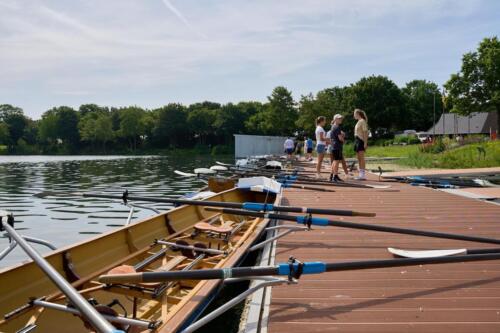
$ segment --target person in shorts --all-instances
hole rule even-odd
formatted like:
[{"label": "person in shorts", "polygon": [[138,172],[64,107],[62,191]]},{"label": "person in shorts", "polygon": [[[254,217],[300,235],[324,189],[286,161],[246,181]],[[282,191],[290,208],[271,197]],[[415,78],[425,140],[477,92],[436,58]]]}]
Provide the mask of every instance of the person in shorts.
[{"label": "person in shorts", "polygon": [[369,133],[366,113],[360,109],[354,109],[354,117],[357,121],[354,131],[355,136],[354,151],[356,152],[359,166],[359,176],[355,179],[362,180],[366,180],[365,169],[366,165],[365,158],[365,152],[367,148],[368,138]]},{"label": "person in shorts", "polygon": [[324,127],[327,119],[323,116],[319,116],[316,120],[316,128],[315,132],[316,140],[317,164],[316,170],[317,172],[316,177],[319,178],[321,177],[321,169],[324,157],[326,150],[326,146],[330,139],[326,137],[326,133]]},{"label": "person in shorts", "polygon": [[285,150],[288,159],[292,159],[292,155],[295,149],[295,145],[293,140],[289,137],[285,140],[284,145]]},{"label": "person in shorts", "polygon": [[344,160],[343,155],[343,145],[345,140],[345,136],[342,130],[341,125],[343,120],[343,116],[339,114],[336,114],[333,119],[333,125],[331,131],[330,136],[332,151],[332,167],[331,171],[330,180],[337,182],[342,180],[338,175],[339,164]]},{"label": "person in shorts", "polygon": [[312,139],[308,137],[304,137],[304,146],[306,158],[307,161],[311,161],[312,159],[313,144],[313,140]]}]

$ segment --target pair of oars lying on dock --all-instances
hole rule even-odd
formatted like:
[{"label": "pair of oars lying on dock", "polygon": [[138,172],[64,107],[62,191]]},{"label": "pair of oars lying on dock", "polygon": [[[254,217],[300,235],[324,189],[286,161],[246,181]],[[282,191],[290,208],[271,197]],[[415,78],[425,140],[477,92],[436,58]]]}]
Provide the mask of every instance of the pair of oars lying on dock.
[{"label": "pair of oars lying on dock", "polygon": [[[249,267],[218,269],[199,270],[188,272],[152,272],[110,275],[102,275],[99,280],[104,283],[143,282],[156,282],[187,279],[220,279],[232,277],[243,277],[269,275],[286,275],[296,278],[303,274],[315,274],[332,271],[351,270],[419,265],[500,259],[500,248],[484,249],[432,250],[426,253],[422,251],[408,251],[389,248],[390,253],[410,258],[332,263],[313,262],[305,263],[285,263],[274,266],[264,267]],[[368,213],[338,210],[327,210],[310,208],[288,207],[257,203],[236,203],[201,201],[190,202],[184,199],[184,204],[192,204],[202,206],[207,206],[206,210],[221,212],[227,214],[265,218],[295,222],[307,225],[328,226],[384,232],[485,243],[494,244],[500,244],[500,240],[482,237],[402,228],[342,221],[336,221],[324,218],[313,217],[309,215],[314,213],[350,216],[374,216],[374,214]],[[310,214],[305,216],[295,216],[278,214],[270,211],[282,211]],[[144,197],[128,197],[129,199],[161,202],[166,199],[160,199]],[[83,194],[88,197],[116,198],[120,197],[101,194]]]}]

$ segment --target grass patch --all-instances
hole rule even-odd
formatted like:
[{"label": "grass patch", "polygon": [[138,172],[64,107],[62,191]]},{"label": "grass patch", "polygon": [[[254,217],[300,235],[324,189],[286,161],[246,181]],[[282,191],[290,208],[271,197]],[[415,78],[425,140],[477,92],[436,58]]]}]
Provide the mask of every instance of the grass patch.
[{"label": "grass patch", "polygon": [[[447,168],[451,169],[462,168],[471,168],[494,167],[500,166],[500,141],[493,141],[488,142],[472,144],[449,150],[438,154],[423,153],[418,151],[410,153],[408,158],[397,161],[398,164],[404,165],[417,168]],[[480,156],[478,147],[482,147],[486,152],[485,156]]]},{"label": "grass patch", "polygon": [[406,145],[404,146],[369,146],[366,152],[366,156],[371,157],[407,157],[414,153],[418,153],[420,145]]},{"label": "grass patch", "polygon": [[[377,146],[369,145],[365,155],[368,157],[408,157],[411,153],[418,152],[420,145],[416,145],[384,146]],[[356,156],[352,143],[348,143],[344,145],[343,153],[345,157],[350,158]]]}]

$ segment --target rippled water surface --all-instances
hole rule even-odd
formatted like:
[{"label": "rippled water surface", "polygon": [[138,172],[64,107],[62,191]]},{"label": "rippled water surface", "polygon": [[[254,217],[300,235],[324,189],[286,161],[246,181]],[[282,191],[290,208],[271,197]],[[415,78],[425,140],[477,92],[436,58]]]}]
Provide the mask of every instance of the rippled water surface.
[{"label": "rippled water surface", "polygon": [[[16,218],[16,230],[25,235],[44,239],[59,247],[71,244],[124,225],[130,210],[118,200],[83,198],[70,192],[88,191],[120,194],[126,189],[137,195],[178,197],[198,189],[204,185],[200,180],[183,178],[172,173],[176,169],[190,172],[197,167],[208,167],[214,164],[214,158],[203,156],[165,156],[135,157],[115,156],[111,157],[93,156],[0,156],[0,210],[12,211]],[[0,262],[1,268],[27,259],[18,247]],[[145,217],[152,214],[149,210],[137,209],[134,214],[134,219]],[[161,210],[171,208],[166,204],[143,203]],[[8,238],[3,235],[0,239],[0,252],[8,245]],[[52,195],[40,198],[33,195],[52,190]],[[50,251],[42,246],[34,245],[41,253]],[[232,158],[228,156],[217,160],[231,162]]]}]

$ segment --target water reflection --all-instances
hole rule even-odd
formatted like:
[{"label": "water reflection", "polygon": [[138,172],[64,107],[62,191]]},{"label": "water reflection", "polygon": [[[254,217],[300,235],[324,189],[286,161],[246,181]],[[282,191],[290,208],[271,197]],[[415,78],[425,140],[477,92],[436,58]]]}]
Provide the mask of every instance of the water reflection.
[{"label": "water reflection", "polygon": [[[203,156],[122,157],[98,157],[94,156],[62,157],[44,156],[16,157],[0,157],[0,210],[7,210],[14,213],[17,221],[16,228],[26,235],[48,240],[58,247],[65,246],[123,225],[128,215],[129,209],[117,200],[85,198],[70,193],[88,191],[121,194],[126,188],[135,195],[177,197],[201,187],[203,183],[196,179],[188,179],[177,176],[172,172],[176,169],[190,171],[196,167],[207,167],[214,164],[214,158]],[[1,268],[27,259],[19,247],[0,262]],[[40,198],[32,196],[43,191],[59,192],[66,195]],[[170,209],[172,205],[164,204],[142,203],[160,210]],[[136,209],[134,218],[150,216],[151,212],[147,210]],[[7,237],[0,237],[0,252],[8,245]],[[46,248],[34,246],[42,252],[47,252]],[[230,156],[221,159],[230,162]]]}]

